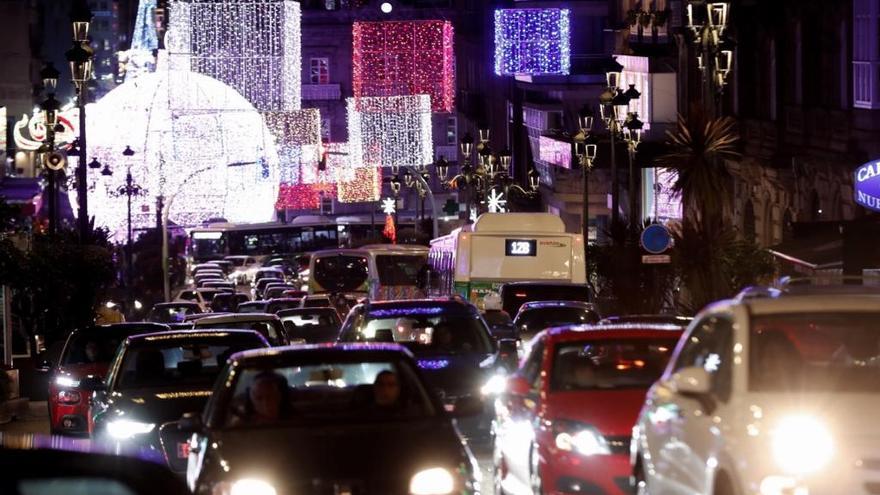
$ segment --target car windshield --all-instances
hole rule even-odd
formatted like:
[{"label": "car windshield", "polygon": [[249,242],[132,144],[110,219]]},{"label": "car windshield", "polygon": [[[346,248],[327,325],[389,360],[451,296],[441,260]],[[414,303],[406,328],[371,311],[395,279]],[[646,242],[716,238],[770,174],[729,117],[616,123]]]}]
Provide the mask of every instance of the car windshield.
[{"label": "car windshield", "polygon": [[315,260],[313,278],[324,290],[346,292],[358,290],[368,279],[368,264],[366,256],[360,255],[340,255],[319,257]]},{"label": "car windshield", "polygon": [[419,276],[423,268],[427,262],[427,257],[423,255],[405,255],[396,254],[392,255],[376,255],[376,265],[380,284],[384,286],[416,286],[419,282]]},{"label": "car windshield", "polygon": [[156,336],[128,348],[111,382],[114,390],[166,387],[172,388],[199,387],[210,388],[229,356],[236,352],[265,346],[257,337],[211,338],[189,338],[185,339]]},{"label": "car windshield", "polygon": [[558,345],[554,354],[551,384],[551,389],[558,391],[637,388],[648,388],[660,377],[677,343],[677,339],[628,339],[616,341],[596,341],[566,342]]},{"label": "car windshield", "polygon": [[591,310],[583,308],[554,306],[541,308],[529,309],[525,310],[517,319],[516,323],[522,328],[535,331],[554,326],[574,324],[587,324],[596,323],[599,319],[599,315]]},{"label": "car windshield", "polygon": [[408,364],[394,361],[337,362],[327,360],[322,362],[300,363],[283,367],[267,368],[246,368],[235,374],[234,394],[226,409],[224,424],[228,427],[266,426],[307,422],[356,422],[413,420],[432,416],[436,413],[423,387]]},{"label": "car windshield", "polygon": [[266,338],[271,342],[279,342],[282,338],[283,328],[279,320],[266,320],[264,321],[239,321],[198,324],[198,328],[231,329],[238,329],[255,330]]},{"label": "car windshield", "polygon": [[196,314],[201,312],[197,306],[189,305],[164,305],[154,307],[151,311],[149,321],[160,323],[178,323],[184,321],[184,316],[192,314]]},{"label": "car windshield", "polygon": [[261,302],[250,302],[246,303],[238,304],[236,312],[241,313],[264,313],[266,309],[267,303]]},{"label": "car windshield", "polygon": [[876,328],[880,313],[874,312],[805,313],[752,316],[749,340],[749,385],[751,390],[763,392],[831,392],[880,393],[880,331]]},{"label": "car windshield", "polygon": [[65,349],[61,361],[61,365],[72,365],[100,363],[106,364],[111,361],[120,343],[129,336],[141,333],[160,331],[161,326],[157,328],[139,327],[128,327],[124,329],[115,328],[99,328],[76,332],[72,337]]},{"label": "car windshield", "polygon": [[443,307],[426,307],[424,308],[393,308],[372,310],[359,326],[349,328],[341,340],[364,342],[396,342],[405,345],[417,353],[492,353],[493,345],[484,323],[478,316],[458,313],[443,313]]}]

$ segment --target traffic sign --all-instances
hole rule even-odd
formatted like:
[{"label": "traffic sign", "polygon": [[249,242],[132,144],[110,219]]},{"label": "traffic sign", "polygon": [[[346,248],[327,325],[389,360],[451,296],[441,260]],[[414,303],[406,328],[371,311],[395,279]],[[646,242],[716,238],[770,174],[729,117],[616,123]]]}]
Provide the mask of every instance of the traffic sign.
[{"label": "traffic sign", "polygon": [[658,224],[653,224],[643,230],[640,241],[642,247],[650,254],[663,254],[672,244],[672,237],[668,230],[665,226]]},{"label": "traffic sign", "polygon": [[671,263],[671,255],[642,255],[642,264],[667,264]]}]

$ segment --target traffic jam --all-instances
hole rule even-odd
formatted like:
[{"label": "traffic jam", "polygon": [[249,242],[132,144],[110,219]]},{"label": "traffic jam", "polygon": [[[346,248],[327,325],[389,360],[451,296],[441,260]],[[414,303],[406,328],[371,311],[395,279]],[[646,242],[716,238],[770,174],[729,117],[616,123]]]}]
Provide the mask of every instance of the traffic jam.
[{"label": "traffic jam", "polygon": [[[27,482],[0,482],[0,493],[272,495],[630,494],[803,495],[818,493],[880,493],[880,460],[874,419],[880,360],[877,296],[789,280],[774,287],[751,287],[732,299],[713,303],[691,318],[673,314],[603,315],[592,301],[585,280],[584,238],[565,232],[558,216],[542,213],[485,214],[473,223],[431,242],[431,246],[369,245],[355,249],[326,249],[293,257],[236,255],[191,263],[187,283],[171,302],[155,304],[144,320],[73,329],[56,356],[46,361],[50,438],[0,434],[0,466]],[[35,458],[50,468],[34,470]]]}]

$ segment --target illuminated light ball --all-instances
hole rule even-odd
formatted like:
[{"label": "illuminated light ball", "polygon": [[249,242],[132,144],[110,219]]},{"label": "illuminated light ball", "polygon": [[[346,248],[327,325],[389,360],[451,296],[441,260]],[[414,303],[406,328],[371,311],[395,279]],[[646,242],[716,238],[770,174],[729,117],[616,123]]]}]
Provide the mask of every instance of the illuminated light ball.
[{"label": "illuminated light ball", "polygon": [[[273,138],[264,125],[262,117],[247,100],[230,87],[210,77],[194,73],[161,69],[154,73],[146,73],[115,88],[97,103],[89,105],[87,112],[89,159],[94,158],[112,170],[112,176],[103,176],[100,169],[88,169],[89,211],[95,218],[95,226],[108,228],[114,241],[125,239],[127,198],[118,194],[118,189],[125,184],[126,170],[130,169],[134,182],[146,190],[144,195],[132,197],[132,226],[135,231],[155,227],[157,219],[157,200],[161,196],[166,204],[175,196],[169,211],[169,221],[181,226],[195,226],[213,218],[223,218],[231,222],[263,222],[273,220],[278,188],[279,163]],[[129,145],[135,154],[128,159],[121,153]],[[170,104],[170,91],[179,106],[172,111]],[[76,204],[75,187],[70,194],[72,203]]]},{"label": "illuminated light ball", "polygon": [[386,14],[388,14],[392,12],[393,8],[392,4],[388,2],[383,2],[380,7],[381,11]]}]

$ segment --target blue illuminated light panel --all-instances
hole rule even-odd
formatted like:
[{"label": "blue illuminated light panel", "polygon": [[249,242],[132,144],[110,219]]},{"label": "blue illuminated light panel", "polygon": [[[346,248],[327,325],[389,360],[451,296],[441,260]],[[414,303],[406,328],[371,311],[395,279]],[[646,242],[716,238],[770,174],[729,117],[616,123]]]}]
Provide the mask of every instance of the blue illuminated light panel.
[{"label": "blue illuminated light panel", "polygon": [[500,75],[568,75],[570,70],[570,13],[569,9],[544,8],[542,9],[499,9],[495,11],[495,74]]}]

